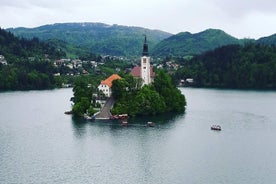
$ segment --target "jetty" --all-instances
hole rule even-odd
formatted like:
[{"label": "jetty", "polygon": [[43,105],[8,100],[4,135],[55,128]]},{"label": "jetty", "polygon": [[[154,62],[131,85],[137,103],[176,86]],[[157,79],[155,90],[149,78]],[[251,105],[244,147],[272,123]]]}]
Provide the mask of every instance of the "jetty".
[{"label": "jetty", "polygon": [[110,119],[110,118],[112,115],[110,111],[114,104],[114,99],[112,96],[108,98],[105,104],[100,111],[101,112],[99,112],[95,115],[95,119]]}]

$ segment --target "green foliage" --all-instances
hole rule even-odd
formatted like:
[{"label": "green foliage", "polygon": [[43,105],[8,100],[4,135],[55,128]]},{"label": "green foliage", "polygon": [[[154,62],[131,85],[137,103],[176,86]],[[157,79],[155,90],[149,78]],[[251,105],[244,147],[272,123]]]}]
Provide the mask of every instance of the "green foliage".
[{"label": "green foliage", "polygon": [[276,34],[273,34],[273,35],[266,37],[261,38],[256,41],[257,44],[268,45],[275,45],[276,47]]},{"label": "green foliage", "polygon": [[157,74],[153,85],[144,85],[141,89],[141,79],[137,79],[129,75],[122,79],[114,81],[112,87],[112,93],[114,97],[115,101],[114,107],[112,108],[113,114],[127,113],[132,116],[139,115],[154,115],[159,114],[165,112],[170,112],[174,111],[178,112],[182,112],[185,110],[186,102],[185,98],[177,88],[172,84],[171,79],[163,70]]},{"label": "green foliage", "polygon": [[80,101],[75,103],[73,107],[72,111],[74,115],[81,116],[85,113],[86,113],[87,109],[89,109],[90,105],[90,103],[89,98],[85,97],[81,97]]},{"label": "green foliage", "polygon": [[166,105],[166,111],[169,112],[174,112],[172,111],[180,112],[185,110],[186,102],[185,96],[181,94],[180,90],[176,88],[173,84],[171,79],[170,76],[163,71],[161,69],[156,75],[153,85],[155,89],[163,98]]},{"label": "green foliage", "polygon": [[179,33],[168,38],[162,41],[156,45],[153,50],[153,55],[158,56],[169,56],[171,56],[169,55],[181,57],[180,56],[200,54],[206,51],[211,50],[224,45],[235,44],[241,43],[241,41],[231,36],[220,30],[210,29],[209,29],[202,32],[194,34],[188,33],[190,32],[185,32]]},{"label": "green foliage", "polygon": [[83,80],[83,78],[76,78],[74,83],[73,92],[74,95],[73,102],[76,104],[80,102],[81,102],[82,98],[86,98],[90,101],[91,101],[92,95],[92,90],[88,85],[87,81]]},{"label": "green foliage", "polygon": [[40,42],[37,38],[33,38],[30,40],[15,37],[12,33],[6,31],[0,28],[0,55],[4,55],[9,65],[0,65],[0,90],[18,90],[41,89],[48,89],[54,87],[54,83],[55,81],[53,77],[54,70],[55,70],[53,65],[50,61],[50,59],[57,58],[65,55],[63,52],[54,48],[54,47],[44,43]]},{"label": "green foliage", "polygon": [[143,34],[147,33],[149,44],[152,47],[165,38],[169,37],[172,34],[156,30],[151,30],[143,28],[114,25],[109,25],[98,23],[65,23],[63,24],[59,24],[47,25],[31,29],[23,28],[9,29],[9,31],[13,32],[15,35],[26,38],[30,38],[37,37],[42,40],[56,39],[61,40],[68,43],[73,46],[88,49],[94,53],[98,53],[103,55],[124,56],[135,56],[140,55],[142,51],[141,47],[143,44]]},{"label": "green foliage", "polygon": [[193,78],[196,82],[195,86],[208,87],[235,88],[276,89],[276,47],[271,45],[262,45],[251,43],[244,45],[233,45],[225,46],[195,57],[189,61],[183,62],[184,66],[177,71],[174,77],[176,80],[188,78]]},{"label": "green foliage", "polygon": [[72,110],[73,114],[77,116],[81,116],[85,113],[89,113],[87,114],[92,115],[97,111],[93,108],[98,107],[95,101],[95,99],[92,99],[92,92],[96,91],[98,83],[99,83],[99,79],[91,77],[92,76],[78,76],[80,77],[75,77],[74,80],[73,95],[74,95],[72,99],[71,99],[74,103]]},{"label": "green foliage", "polygon": [[166,106],[166,105],[163,98],[160,95],[160,94],[149,86],[145,85],[138,93],[135,97],[134,101],[137,105],[136,108],[137,114],[148,115],[154,115],[165,112]]}]

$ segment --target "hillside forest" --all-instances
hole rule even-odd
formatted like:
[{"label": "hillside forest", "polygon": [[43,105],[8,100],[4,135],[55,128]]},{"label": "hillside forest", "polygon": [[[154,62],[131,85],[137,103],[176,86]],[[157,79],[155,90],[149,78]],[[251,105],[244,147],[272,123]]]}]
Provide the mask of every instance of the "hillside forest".
[{"label": "hillside forest", "polygon": [[177,59],[183,67],[176,71],[173,78],[177,81],[183,78],[193,78],[195,82],[193,85],[200,87],[234,88],[245,89],[276,89],[276,47],[273,45],[266,45],[251,43],[243,45],[230,45],[221,47],[196,56],[189,60],[186,60],[182,58]]},{"label": "hillside forest", "polygon": [[[192,78],[195,82],[189,85],[200,87],[208,87],[250,89],[276,89],[276,74],[275,35],[268,37],[264,37],[257,40],[239,40],[219,30],[210,29],[200,33],[192,34],[186,32],[171,36],[161,31],[151,32],[151,37],[155,37],[155,47],[150,47],[150,50],[157,56],[152,56],[152,64],[157,68],[162,69],[172,76],[174,84],[178,84],[182,79]],[[0,62],[0,90],[15,90],[46,89],[59,87],[64,83],[74,84],[75,78],[83,77],[95,85],[113,73],[124,72],[128,72],[131,68],[139,63],[139,56],[132,56],[132,59],[123,56],[121,57],[105,56],[94,53],[86,47],[71,44],[80,42],[77,40],[71,43],[51,37],[65,28],[71,28],[80,33],[79,31],[81,24],[56,24],[54,25],[44,26],[34,29],[11,29],[15,32],[20,35],[20,32],[30,36],[28,38],[15,36],[10,32],[0,28],[0,55],[5,57],[8,64],[4,64]],[[137,33],[143,37],[141,31],[144,29],[132,27],[99,25],[97,24],[87,24],[81,33],[84,34],[88,31],[95,28],[92,36],[96,45],[97,41],[94,35],[102,35],[96,31],[103,31],[111,36],[124,36],[125,31],[136,30],[135,39],[131,41],[130,32],[127,37],[130,42],[137,40]],[[89,61],[88,63],[83,63],[81,68],[76,68],[70,69],[67,65],[54,66],[54,61],[64,58],[71,58]],[[42,41],[35,37],[31,37],[30,30],[42,37],[44,29],[50,31],[49,40]],[[168,67],[167,63],[179,66],[176,68]],[[73,38],[74,31],[72,31],[69,38]],[[85,77],[81,72],[86,70]],[[118,33],[119,34],[112,34],[112,30]],[[54,76],[57,72],[61,76]],[[96,62],[92,65],[90,61]],[[115,43],[119,45],[120,41]],[[142,44],[138,47],[141,49]],[[138,53],[140,49],[136,49]]]}]

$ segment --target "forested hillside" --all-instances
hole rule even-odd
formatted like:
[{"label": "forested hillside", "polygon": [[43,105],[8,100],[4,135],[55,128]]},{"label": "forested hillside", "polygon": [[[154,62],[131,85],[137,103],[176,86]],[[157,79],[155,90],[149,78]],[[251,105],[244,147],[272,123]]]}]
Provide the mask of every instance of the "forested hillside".
[{"label": "forested hillside", "polygon": [[194,78],[196,86],[205,87],[239,88],[271,89],[276,89],[276,47],[273,45],[263,45],[251,43],[243,46],[241,45],[232,45],[224,46],[197,56],[190,60],[186,60],[180,59],[179,61],[182,63],[183,67],[176,72],[175,77],[176,80],[188,78]]},{"label": "forested hillside", "polygon": [[220,30],[213,29],[209,29],[202,32],[194,34],[188,33],[190,32],[185,32],[179,33],[166,39],[162,41],[158,44],[156,46],[154,49],[152,54],[156,56],[182,56],[200,54],[206,51],[215,49],[215,48],[226,45],[233,44],[239,44],[241,41],[238,39],[231,36]]},{"label": "forested hillside", "polygon": [[53,64],[49,60],[62,57],[66,54],[53,46],[40,42],[38,38],[33,38],[29,40],[22,38],[20,39],[14,36],[13,34],[2,29],[0,29],[0,55],[4,56],[4,57],[7,62],[7,64],[0,63],[0,90],[15,90],[38,89],[44,89],[49,88],[54,86],[54,80],[53,76],[54,70]]},{"label": "forested hillside", "polygon": [[158,43],[162,40],[172,35],[172,34],[165,32],[157,30],[152,30],[144,28],[115,25],[110,25],[99,23],[58,23],[60,24],[47,25],[35,28],[23,28],[7,29],[15,34],[15,35],[26,38],[30,38],[37,37],[42,40],[54,39],[58,39],[66,42],[75,46],[82,48],[88,48],[90,52],[104,55],[121,56],[140,56],[143,43],[143,35],[146,34],[147,35],[150,48],[152,48]]},{"label": "forested hillside", "polygon": [[261,44],[265,44],[268,45],[266,44],[276,45],[276,34],[266,37],[261,38],[257,40],[257,43]]}]

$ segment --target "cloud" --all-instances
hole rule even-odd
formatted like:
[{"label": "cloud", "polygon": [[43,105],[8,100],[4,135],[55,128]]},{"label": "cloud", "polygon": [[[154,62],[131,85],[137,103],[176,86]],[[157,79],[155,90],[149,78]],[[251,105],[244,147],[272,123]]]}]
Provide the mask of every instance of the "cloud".
[{"label": "cloud", "polygon": [[249,13],[254,12],[261,12],[268,13],[275,12],[276,10],[276,2],[273,0],[244,0],[240,1],[226,0],[210,0],[213,1],[212,3],[219,7],[223,11],[230,16],[235,17],[245,16]]}]

